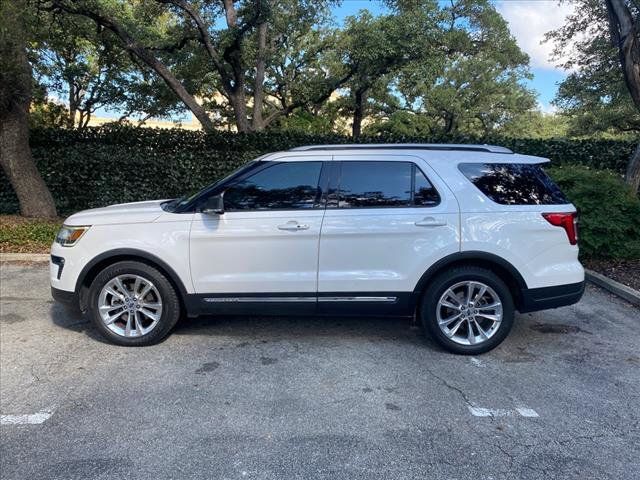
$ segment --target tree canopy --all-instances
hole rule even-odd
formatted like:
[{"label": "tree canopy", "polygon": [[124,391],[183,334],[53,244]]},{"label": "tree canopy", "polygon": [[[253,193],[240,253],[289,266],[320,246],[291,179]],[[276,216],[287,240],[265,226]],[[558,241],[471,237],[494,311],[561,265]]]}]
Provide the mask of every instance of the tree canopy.
[{"label": "tree canopy", "polygon": [[[585,136],[592,135],[601,136],[627,134],[637,136],[640,132],[640,111],[631,100],[620,65],[618,47],[611,37],[612,28],[606,2],[599,0],[573,0],[574,10],[563,26],[547,35],[547,40],[554,43],[554,57],[569,73],[567,77],[560,85],[554,103],[569,120],[569,134],[575,136]],[[629,5],[637,19],[639,11],[637,4],[629,1]]]},{"label": "tree canopy", "polygon": [[535,106],[533,94],[521,84],[528,76],[528,58],[517,46],[501,16],[488,1],[454,0],[446,5],[433,0],[386,2],[388,12],[375,17],[365,10],[345,20],[344,25],[337,27],[330,14],[331,0],[136,0],[40,0],[40,7],[51,14],[52,38],[38,49],[42,71],[49,88],[68,97],[67,103],[78,112],[80,126],[97,107],[112,107],[126,113],[166,116],[181,110],[190,111],[207,131],[229,123],[242,132],[304,124],[288,118],[311,119],[319,115],[348,117],[354,135],[358,136],[364,123],[381,122],[398,110],[413,112],[429,119],[430,131],[488,133]]}]

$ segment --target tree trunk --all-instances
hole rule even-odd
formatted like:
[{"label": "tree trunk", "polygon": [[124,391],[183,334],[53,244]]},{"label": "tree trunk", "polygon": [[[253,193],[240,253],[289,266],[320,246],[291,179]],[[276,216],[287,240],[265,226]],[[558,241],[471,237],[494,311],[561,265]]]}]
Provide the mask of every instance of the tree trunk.
[{"label": "tree trunk", "polygon": [[624,0],[607,0],[606,2],[610,20],[613,24],[611,30],[614,36],[614,43],[618,47],[621,66],[624,77],[627,87],[636,107],[640,110],[640,43],[636,29],[636,24],[631,13]]},{"label": "tree trunk", "polygon": [[250,131],[250,125],[247,116],[247,110],[246,99],[243,88],[235,91],[228,97],[231,104],[234,114],[237,131],[241,133],[246,133]]},{"label": "tree trunk", "polygon": [[452,134],[456,129],[455,118],[453,114],[449,112],[445,112],[444,118],[445,122],[445,129],[444,133],[448,135],[448,134]]},{"label": "tree trunk", "polygon": [[361,89],[357,89],[355,92],[354,107],[353,121],[352,130],[352,135],[354,139],[360,138],[361,133],[362,121],[364,116],[364,112],[365,90]]},{"label": "tree trunk", "polygon": [[[232,79],[223,80],[223,88],[226,85],[225,91],[227,92],[231,105],[234,111],[234,115],[237,131],[244,134],[252,129],[247,114],[247,106],[245,90],[246,84],[246,80],[245,69],[242,58],[241,37],[236,37],[230,46],[225,49],[223,56],[230,66],[233,73]],[[234,5],[234,0],[223,0],[223,5],[229,30],[233,32],[238,29],[238,17],[236,9]],[[214,58],[213,54],[209,55]]]},{"label": "tree trunk", "polygon": [[38,217],[55,218],[57,215],[54,201],[33,160],[29,144],[28,115],[31,96],[31,88],[32,76],[31,67],[28,61],[24,47],[16,42],[11,45],[4,47],[6,53],[12,53],[12,58],[2,58],[3,66],[10,62],[15,62],[15,69],[16,75],[11,80],[13,91],[10,97],[0,111],[0,163],[19,200],[21,215],[28,217]]},{"label": "tree trunk", "polygon": [[67,119],[67,126],[69,129],[73,129],[75,125],[76,115],[76,98],[75,85],[73,81],[73,78],[69,78],[68,80],[69,96],[68,94],[69,108],[69,115]]},{"label": "tree trunk", "polygon": [[264,101],[264,88],[266,44],[267,30],[267,22],[260,24],[257,29],[257,40],[258,46],[257,50],[256,73],[254,85],[253,112],[253,131],[260,131],[264,129],[264,122],[262,112]]},{"label": "tree trunk", "polygon": [[226,16],[227,26],[234,29],[237,25],[237,13],[234,4],[233,0],[223,0],[223,4]]},{"label": "tree trunk", "polygon": [[[610,23],[610,29],[614,45],[618,48],[621,67],[625,82],[631,97],[637,109],[640,110],[640,40],[636,31],[638,18],[634,20],[630,10],[624,0],[606,0],[606,4]],[[640,186],[640,145],[629,160],[625,177],[626,181],[637,194]]]},{"label": "tree trunk", "polygon": [[251,131],[251,125],[247,113],[247,104],[245,91],[246,83],[246,77],[242,60],[242,51],[238,48],[228,53],[226,57],[233,71],[233,87],[227,89],[230,101],[233,109],[238,132],[245,133]]},{"label": "tree trunk", "polygon": [[640,146],[639,144],[631,157],[628,164],[625,177],[626,183],[630,185],[633,190],[637,195],[640,190]]}]

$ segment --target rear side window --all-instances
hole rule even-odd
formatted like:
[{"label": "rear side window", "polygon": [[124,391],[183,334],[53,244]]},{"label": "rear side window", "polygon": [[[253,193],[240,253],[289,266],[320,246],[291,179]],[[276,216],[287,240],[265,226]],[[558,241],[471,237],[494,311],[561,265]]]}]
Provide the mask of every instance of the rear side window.
[{"label": "rear side window", "polygon": [[540,165],[530,164],[494,164],[464,163],[459,165],[460,171],[484,194],[496,203],[507,205],[545,205],[570,203],[558,187],[543,170]]},{"label": "rear side window", "polygon": [[342,161],[338,208],[373,208],[396,207],[427,206],[437,205],[440,199],[433,186],[418,167],[411,162],[386,162]]}]

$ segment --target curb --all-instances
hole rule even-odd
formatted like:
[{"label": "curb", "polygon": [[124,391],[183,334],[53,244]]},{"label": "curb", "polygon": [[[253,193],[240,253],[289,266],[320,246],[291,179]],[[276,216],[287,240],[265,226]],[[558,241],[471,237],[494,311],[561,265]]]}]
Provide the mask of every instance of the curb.
[{"label": "curb", "polygon": [[640,292],[594,271],[585,269],[585,275],[587,280],[596,285],[639,307],[640,305]]},{"label": "curb", "polygon": [[0,253],[0,262],[50,262],[50,254],[42,254],[20,253]]}]

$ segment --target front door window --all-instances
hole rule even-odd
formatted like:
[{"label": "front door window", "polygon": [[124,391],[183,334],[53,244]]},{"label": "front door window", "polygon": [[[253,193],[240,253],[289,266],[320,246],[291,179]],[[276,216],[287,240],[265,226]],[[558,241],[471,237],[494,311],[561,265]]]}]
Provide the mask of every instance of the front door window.
[{"label": "front door window", "polygon": [[310,209],[316,207],[320,201],[321,193],[318,185],[322,166],[322,162],[291,162],[287,163],[278,163],[261,170],[248,178],[239,181],[225,190],[224,197],[225,210],[230,211],[263,210],[289,210]]}]

